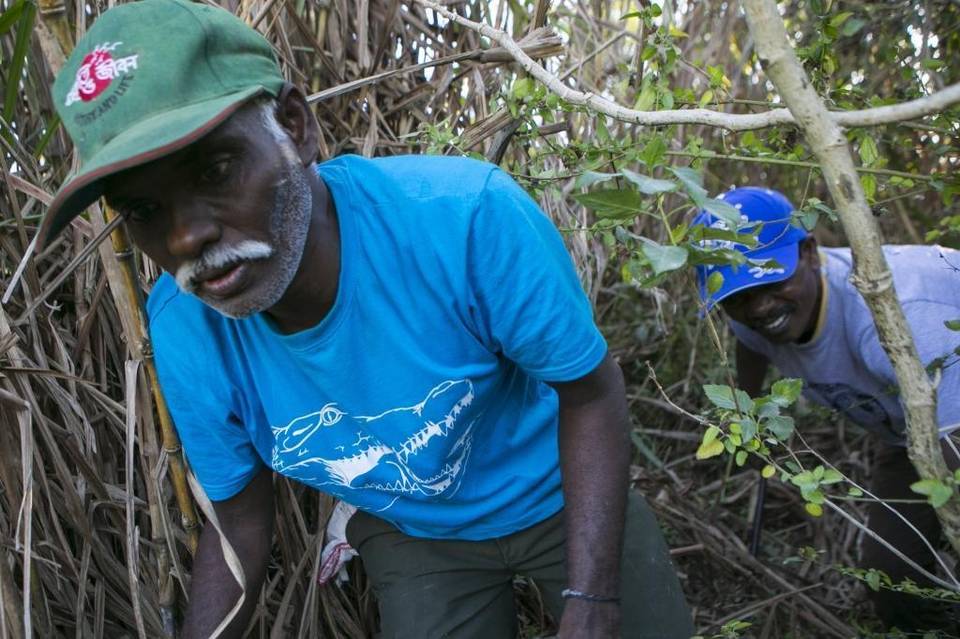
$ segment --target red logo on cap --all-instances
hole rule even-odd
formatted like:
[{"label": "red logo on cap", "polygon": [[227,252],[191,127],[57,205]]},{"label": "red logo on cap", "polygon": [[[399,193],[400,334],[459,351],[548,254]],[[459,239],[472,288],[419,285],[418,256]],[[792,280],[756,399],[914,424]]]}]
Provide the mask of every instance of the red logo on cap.
[{"label": "red logo on cap", "polygon": [[100,44],[90,53],[84,57],[76,73],[75,81],[64,102],[68,106],[78,101],[89,102],[102,93],[114,79],[137,68],[138,55],[132,55],[120,58],[115,60],[110,53],[122,42]]},{"label": "red logo on cap", "polygon": [[80,99],[87,103],[107,88],[112,80],[112,73],[107,70],[112,66],[113,58],[106,50],[96,50],[85,57],[77,73],[78,92]]}]

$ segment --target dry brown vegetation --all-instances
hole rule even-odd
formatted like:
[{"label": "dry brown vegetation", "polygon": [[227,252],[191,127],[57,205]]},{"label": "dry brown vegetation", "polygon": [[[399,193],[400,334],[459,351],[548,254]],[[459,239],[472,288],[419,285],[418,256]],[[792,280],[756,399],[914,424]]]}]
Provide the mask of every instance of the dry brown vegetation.
[{"label": "dry brown vegetation", "polygon": [[[165,636],[183,604],[190,571],[189,540],[168,479],[171,455],[161,444],[132,306],[109,242],[91,250],[105,223],[97,206],[41,254],[26,257],[45,205],[72,165],[71,147],[55,117],[47,89],[64,51],[105,6],[98,3],[55,4],[0,0],[0,37],[4,101],[0,136],[0,468],[0,637],[80,637]],[[724,156],[701,164],[711,190],[749,181],[773,183],[799,200],[816,195],[827,200],[805,153],[782,159],[799,142],[789,127],[755,134],[769,155],[739,137],[692,125],[643,131],[574,111],[560,112],[553,124],[512,113],[504,96],[518,75],[509,58],[473,32],[449,23],[417,5],[397,0],[247,0],[222,3],[262,31],[276,45],[287,76],[313,93],[324,158],[350,152],[373,156],[410,152],[477,153],[503,165],[537,193],[546,211],[565,229],[582,229],[594,218],[569,197],[577,172],[608,169],[619,160],[615,150],[661,135],[674,162],[687,164],[701,146]],[[754,622],[750,633],[763,637],[851,637],[857,619],[867,619],[858,584],[834,572],[833,564],[855,565],[856,529],[838,519],[812,520],[802,514],[802,501],[791,487],[770,483],[762,552],[753,558],[745,546],[756,490],[757,472],[692,460],[701,426],[677,414],[649,375],[648,361],[671,401],[695,413],[702,405],[700,383],[723,378],[720,360],[693,308],[689,280],[681,276],[646,291],[621,283],[619,248],[590,233],[574,231],[568,240],[610,345],[628,375],[637,449],[635,480],[662,518],[700,628],[708,634],[737,617]],[[550,68],[580,90],[605,92],[632,106],[645,75],[644,45],[667,41],[620,15],[649,2],[451,2],[459,13],[510,31]],[[277,480],[277,532],[272,565],[249,636],[366,638],[375,626],[375,607],[358,564],[347,587],[317,586],[319,550],[330,499],[285,480]],[[752,57],[752,46],[734,2],[677,2],[679,61],[664,82],[671,89],[690,89],[694,105],[708,87],[708,66],[721,69],[731,84],[713,98],[717,109],[742,112],[766,108],[769,96]],[[882,184],[878,203],[887,231],[895,240],[916,241],[947,212],[929,178],[945,174],[944,158],[956,157],[954,122],[925,122],[873,131],[887,162],[878,169],[915,176],[910,186]],[[886,59],[881,44],[901,40],[908,24],[924,37],[956,38],[960,15],[955,2],[839,3],[829,11],[854,10],[875,39],[839,38],[833,48],[834,65],[848,74],[870,70],[854,95],[833,96],[860,107],[873,95],[910,96],[916,83]],[[863,434],[849,433],[838,416],[801,407],[805,441],[858,480],[869,475],[872,449]],[[530,586],[519,583],[525,632],[533,636],[544,622]],[[788,3],[803,45],[815,42],[811,2]],[[656,221],[641,216],[628,230],[662,240],[664,232]],[[158,273],[154,265],[137,258],[144,293]],[[818,562],[797,556],[804,544],[822,551]],[[829,244],[843,241],[829,224],[819,234]],[[544,24],[562,36],[554,39],[533,30]],[[942,87],[949,69],[929,70]]]}]

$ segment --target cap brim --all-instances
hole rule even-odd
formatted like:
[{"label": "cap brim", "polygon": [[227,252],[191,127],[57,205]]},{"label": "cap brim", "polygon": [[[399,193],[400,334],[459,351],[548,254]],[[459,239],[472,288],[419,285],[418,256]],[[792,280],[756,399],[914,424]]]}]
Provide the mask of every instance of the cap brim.
[{"label": "cap brim", "polygon": [[192,104],[145,119],[118,135],[82,164],[81,170],[63,183],[49,207],[38,232],[38,252],[42,248],[90,204],[103,194],[103,179],[119,172],[160,158],[193,143],[214,129],[254,96],[266,91],[263,87],[252,87],[243,91]]},{"label": "cap brim", "polygon": [[799,259],[799,251],[796,243],[790,245],[751,252],[745,255],[753,262],[774,261],[778,266],[771,268],[765,268],[749,263],[736,267],[726,265],[715,268],[712,272],[719,272],[723,277],[723,282],[719,289],[711,295],[706,292],[706,280],[699,281],[701,299],[706,303],[706,310],[712,309],[716,304],[733,295],[748,289],[778,282],[788,279],[795,273]]}]

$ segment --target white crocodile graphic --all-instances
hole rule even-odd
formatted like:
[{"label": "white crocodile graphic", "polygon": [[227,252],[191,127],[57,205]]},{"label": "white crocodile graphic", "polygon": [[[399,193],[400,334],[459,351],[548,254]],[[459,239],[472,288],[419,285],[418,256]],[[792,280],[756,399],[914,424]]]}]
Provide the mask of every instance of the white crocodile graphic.
[{"label": "white crocodile graphic", "polygon": [[[272,428],[275,442],[272,455],[272,465],[277,472],[316,486],[329,486],[333,489],[371,489],[382,493],[389,508],[397,495],[452,496],[457,490],[469,459],[472,443],[472,430],[476,417],[464,421],[463,414],[474,401],[473,383],[468,379],[444,381],[432,388],[420,403],[387,410],[375,415],[352,415],[332,402],[315,412],[295,418],[285,426]],[[329,455],[333,451],[351,453],[338,456]],[[318,438],[315,446],[311,442],[314,436]]]}]

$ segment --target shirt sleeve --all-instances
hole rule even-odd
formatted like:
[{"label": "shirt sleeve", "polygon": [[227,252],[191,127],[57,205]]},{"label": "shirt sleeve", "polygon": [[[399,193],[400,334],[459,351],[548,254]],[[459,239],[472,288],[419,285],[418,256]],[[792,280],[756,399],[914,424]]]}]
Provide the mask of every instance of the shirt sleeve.
[{"label": "shirt sleeve", "polygon": [[545,382],[570,381],[586,375],[599,365],[607,351],[606,343],[593,321],[592,310],[558,231],[533,200],[503,171],[496,169],[491,172],[471,224],[467,260],[472,310],[482,341],[493,351],[502,354],[530,375]]},{"label": "shirt sleeve", "polygon": [[[929,301],[914,301],[904,304],[904,311],[918,350],[919,357],[923,365],[929,367],[933,364],[940,369],[940,378],[937,390],[937,412],[939,429],[942,437],[960,427],[960,359],[954,351],[960,344],[960,332],[950,330],[943,323],[947,320],[958,319],[956,308],[950,305]],[[896,385],[896,378],[891,362],[880,344],[876,329],[871,317],[867,312],[868,324],[860,330],[859,349],[867,369],[879,374],[892,385]]]},{"label": "shirt sleeve", "polygon": [[240,418],[238,393],[227,380],[218,350],[211,345],[217,342],[202,326],[191,326],[190,320],[180,317],[174,320],[175,308],[166,308],[160,317],[151,318],[151,333],[159,382],[191,469],[211,500],[220,501],[234,496],[248,484],[263,465]]}]

